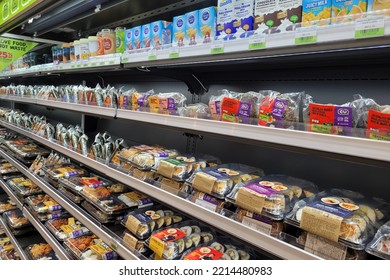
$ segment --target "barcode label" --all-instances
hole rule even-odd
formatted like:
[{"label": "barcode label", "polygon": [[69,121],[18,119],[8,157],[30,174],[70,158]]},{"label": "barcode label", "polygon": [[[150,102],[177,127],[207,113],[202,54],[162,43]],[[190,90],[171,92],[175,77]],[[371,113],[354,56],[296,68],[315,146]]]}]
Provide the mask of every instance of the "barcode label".
[{"label": "barcode label", "polygon": [[251,39],[250,38],[248,48],[249,50],[253,50],[264,49],[266,46],[265,36],[262,36],[256,35]]},{"label": "barcode label", "polygon": [[317,43],[317,28],[315,27],[304,27],[300,28],[297,28],[295,32],[295,45],[312,44]]},{"label": "barcode label", "polygon": [[375,18],[371,18],[357,19],[355,23],[355,39],[359,39],[384,36],[385,32],[384,19],[384,17],[373,17]]}]

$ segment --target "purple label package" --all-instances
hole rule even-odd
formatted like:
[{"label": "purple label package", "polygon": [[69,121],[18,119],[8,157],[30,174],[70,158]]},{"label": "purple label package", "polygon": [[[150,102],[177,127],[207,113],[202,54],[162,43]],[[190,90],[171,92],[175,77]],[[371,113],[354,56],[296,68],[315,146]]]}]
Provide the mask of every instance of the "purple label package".
[{"label": "purple label package", "polygon": [[162,20],[151,23],[151,46],[155,48],[159,48],[163,45],[167,45],[171,44],[172,36],[172,24],[171,22],[163,21],[160,21]]}]

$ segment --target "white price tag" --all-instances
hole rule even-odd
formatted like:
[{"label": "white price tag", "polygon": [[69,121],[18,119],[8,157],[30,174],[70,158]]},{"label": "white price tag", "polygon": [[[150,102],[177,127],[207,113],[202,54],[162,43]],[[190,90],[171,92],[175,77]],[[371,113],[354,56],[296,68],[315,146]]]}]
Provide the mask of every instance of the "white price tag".
[{"label": "white price tag", "polygon": [[266,39],[265,35],[254,35],[249,41],[248,49],[250,50],[254,50],[263,49],[266,47]]},{"label": "white price tag", "polygon": [[380,17],[373,17],[358,19],[355,22],[355,36],[354,34],[355,39],[359,39],[384,36],[385,30],[385,28],[384,17],[378,16]]},{"label": "white price tag", "polygon": [[272,226],[271,224],[268,224],[264,222],[258,221],[254,219],[247,217],[243,217],[242,221],[242,225],[243,224],[251,228],[269,235],[271,234]]},{"label": "white price tag", "polygon": [[174,48],[173,45],[170,49],[169,58],[179,58],[180,56],[180,51],[179,53],[180,48],[176,46]]},{"label": "white price tag", "polygon": [[148,51],[148,60],[156,60],[157,58],[157,51],[156,49],[152,49]]},{"label": "white price tag", "polygon": [[317,41],[317,27],[313,26],[309,27],[305,27],[297,28],[295,31],[295,45],[312,44],[316,43]]},{"label": "white price tag", "polygon": [[196,199],[195,204],[196,204],[214,212],[216,211],[217,207],[217,205],[215,205],[206,201],[200,199]]},{"label": "white price tag", "polygon": [[213,54],[220,54],[224,53],[224,43],[222,42],[213,42],[211,45],[210,53]]}]

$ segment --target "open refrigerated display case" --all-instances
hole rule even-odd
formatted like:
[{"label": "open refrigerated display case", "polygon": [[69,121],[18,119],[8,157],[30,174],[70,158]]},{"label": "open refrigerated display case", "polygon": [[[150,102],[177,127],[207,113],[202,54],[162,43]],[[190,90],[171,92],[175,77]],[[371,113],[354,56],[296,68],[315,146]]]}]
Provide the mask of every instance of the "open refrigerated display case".
[{"label": "open refrigerated display case", "polygon": [[[270,90],[286,93],[300,93],[310,95],[320,104],[345,104],[352,101],[355,94],[374,99],[378,104],[388,104],[389,73],[390,19],[380,15],[373,21],[384,29],[383,34],[361,39],[356,36],[363,23],[336,24],[307,29],[298,25],[294,31],[252,36],[235,40],[216,40],[208,44],[180,48],[176,46],[158,49],[149,48],[93,58],[89,60],[55,64],[51,63],[0,73],[0,85],[6,87],[12,84],[37,86],[48,85],[62,86],[71,85],[85,85],[92,88],[99,84],[103,88],[110,86],[127,90],[133,88],[142,93],[154,90],[155,94],[177,92],[184,94],[188,104],[209,103],[210,97],[218,95],[225,89],[235,92]],[[159,145],[185,153],[199,153],[213,155],[224,163],[240,163],[264,170],[265,174],[284,174],[314,182],[320,191],[336,187],[348,189],[370,196],[390,201],[390,195],[382,188],[389,182],[390,145],[388,141],[367,138],[365,129],[352,129],[346,136],[307,131],[309,126],[304,120],[306,111],[299,111],[298,121],[284,128],[259,126],[256,114],[241,123],[213,119],[211,115],[186,115],[178,111],[132,110],[116,103],[112,106],[73,102],[31,95],[11,94],[0,94],[0,104],[4,107],[46,117],[47,120],[81,126],[91,143],[96,134],[106,132],[116,137],[125,139],[129,145]],[[185,182],[165,184],[141,179],[137,174],[152,170],[124,170],[104,160],[93,158],[17,124],[1,118],[0,125],[95,171],[146,195],[156,201],[195,220],[209,225],[218,231],[258,251],[257,258],[296,259],[321,259],[324,255],[291,242],[297,232],[294,227],[268,217],[258,220],[241,217],[237,220],[234,205],[215,206],[216,198],[205,200],[192,197],[182,189]],[[95,34],[102,29],[120,26],[132,27],[163,19],[168,20],[189,11],[217,5],[217,1],[176,1],[98,1],[100,12],[92,12],[97,6],[76,1],[54,1],[49,5],[38,3],[28,16],[42,15],[23,29],[24,18],[14,19],[14,24],[1,26],[7,36],[22,39],[35,34],[37,40],[42,40],[42,48],[52,46],[49,41],[69,41]],[[27,166],[5,151],[0,150],[0,155],[9,162],[116,252],[122,259],[142,259],[146,257],[133,248],[144,247],[144,242],[127,233],[121,223],[102,223],[87,211],[100,211],[87,201],[78,205],[41,177],[32,173]],[[37,228],[61,259],[72,258],[71,254],[39,222]],[[17,205],[28,217],[35,218],[31,210],[12,191],[5,183],[0,182],[3,188],[10,197],[14,196]],[[315,42],[302,44],[302,31],[316,37]],[[279,235],[280,231],[290,234],[288,238]],[[113,221],[113,216],[106,216],[108,221]],[[113,12],[119,16],[112,18]]]}]

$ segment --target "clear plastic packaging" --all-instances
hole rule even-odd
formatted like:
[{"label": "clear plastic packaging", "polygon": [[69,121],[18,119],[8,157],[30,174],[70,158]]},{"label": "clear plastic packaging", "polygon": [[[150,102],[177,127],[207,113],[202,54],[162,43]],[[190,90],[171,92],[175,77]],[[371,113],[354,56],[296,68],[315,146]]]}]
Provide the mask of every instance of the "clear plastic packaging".
[{"label": "clear plastic packaging", "polygon": [[39,147],[35,144],[28,140],[24,140],[20,139],[21,140],[12,140],[6,141],[4,142],[7,147],[22,158],[34,158],[39,155],[44,156],[48,155],[49,151]]},{"label": "clear plastic packaging", "polygon": [[58,260],[58,258],[53,250],[49,244],[45,243],[39,243],[30,245],[26,248],[26,252],[27,252],[31,260]]},{"label": "clear plastic packaging", "polygon": [[160,205],[146,208],[136,210],[128,214],[122,221],[122,225],[124,226],[133,234],[139,239],[143,240],[149,237],[153,231],[182,222],[185,218],[184,216],[175,212],[171,210],[167,209]]},{"label": "clear plastic packaging", "polygon": [[17,229],[32,225],[31,224],[30,221],[25,217],[20,209],[16,209],[14,210],[13,210],[5,212],[4,213],[3,215],[7,222],[13,229]]},{"label": "clear plastic packaging", "polygon": [[114,260],[118,257],[116,252],[111,249],[111,248],[95,235],[86,235],[80,237],[74,238],[70,238],[65,241],[64,244],[70,251],[74,255],[79,259],[84,260]]},{"label": "clear plastic packaging", "polygon": [[347,106],[352,107],[353,113],[353,127],[360,128],[365,128],[367,127],[368,117],[368,111],[371,110],[380,111],[380,105],[377,104],[374,99],[369,98],[365,98],[360,95],[356,94],[353,96],[354,100],[345,104],[345,106]]},{"label": "clear plastic packaging", "polygon": [[203,192],[198,191],[194,191],[189,197],[190,200],[196,204],[213,211],[218,212],[224,208],[226,203],[225,200],[216,198],[209,195]]},{"label": "clear plastic packaging", "polygon": [[136,191],[133,191],[129,192],[123,193],[118,196],[118,199],[124,203],[129,207],[140,207],[138,208],[150,206],[154,203],[152,199],[146,195],[142,193]]},{"label": "clear plastic packaging", "polygon": [[186,181],[188,185],[195,189],[222,199],[230,192],[236,184],[247,181],[264,176],[264,173],[261,169],[241,164],[232,163],[230,164],[224,164],[216,166],[206,168],[200,171],[196,172]]},{"label": "clear plastic packaging", "polygon": [[13,210],[17,208],[16,204],[13,203],[9,198],[10,197],[2,197],[4,198],[0,198],[0,214],[1,214],[7,211]]},{"label": "clear plastic packaging", "polygon": [[182,255],[184,251],[213,240],[217,236],[214,231],[198,222],[194,221],[187,221],[177,224],[172,227],[168,227],[154,232],[146,242],[149,248],[155,253],[158,258],[169,260],[178,259]]},{"label": "clear plastic packaging", "polygon": [[60,192],[66,196],[69,199],[73,202],[77,204],[80,204],[84,199],[83,197],[78,194],[80,193],[71,190],[61,185],[60,185],[58,189],[59,191]]},{"label": "clear plastic packaging", "polygon": [[175,111],[179,108],[184,106],[187,99],[182,93],[174,92],[171,92],[167,93],[159,93],[158,96],[159,108],[159,112],[170,111]]},{"label": "clear plastic packaging", "polygon": [[390,260],[390,221],[380,227],[376,233],[372,241],[367,245],[366,250],[367,252],[380,258]]},{"label": "clear plastic packaging", "polygon": [[7,162],[3,163],[1,163],[0,168],[0,175],[6,175],[14,173],[18,173],[19,171],[18,169],[9,163]]},{"label": "clear plastic packaging", "polygon": [[341,243],[356,250],[363,250],[374,235],[381,222],[387,216],[385,203],[381,201],[369,199],[358,193],[343,189],[331,189],[299,201],[295,204],[293,210],[285,217],[285,222],[301,228],[309,232],[316,234],[333,241]]},{"label": "clear plastic packaging", "polygon": [[123,241],[123,244],[132,250],[135,250],[142,254],[146,253],[149,249],[146,245],[144,240],[139,240],[131,233],[127,230],[125,230],[121,237]]},{"label": "clear plastic packaging", "polygon": [[211,115],[210,109],[209,106],[203,103],[197,103],[195,104],[191,104],[184,107],[181,107],[177,109],[179,115],[183,117],[198,118],[208,119]]},{"label": "clear plastic packaging", "polygon": [[84,226],[78,221],[73,218],[74,217],[70,217],[68,218],[61,218],[51,219],[46,222],[45,225],[54,235],[58,240],[63,241],[67,239],[68,238],[73,238],[89,234],[90,230]]},{"label": "clear plastic packaging", "polygon": [[117,215],[113,214],[107,214],[99,209],[95,206],[87,201],[83,201],[81,204],[81,205],[84,209],[101,223],[103,224],[108,223],[115,223],[117,218]]},{"label": "clear plastic packaging", "polygon": [[88,177],[87,176],[81,177],[61,178],[60,180],[60,184],[64,185],[71,190],[79,192],[83,190],[83,188],[87,187],[92,188],[96,188],[102,186],[108,186],[114,183],[98,175],[90,173]]},{"label": "clear plastic packaging", "polygon": [[49,176],[52,180],[56,181],[61,178],[65,178],[78,177],[83,176],[88,174],[88,172],[84,169],[74,164],[57,164],[59,165],[50,166],[46,166],[42,168],[42,171]]},{"label": "clear plastic packaging", "polygon": [[131,175],[136,178],[143,181],[150,182],[154,181],[156,179],[157,175],[155,172],[146,170],[141,170],[133,166],[129,165],[127,169],[126,166],[122,165],[122,167],[125,167],[124,171],[125,169],[128,173],[129,171]]},{"label": "clear plastic packaging", "polygon": [[318,189],[316,185],[310,182],[300,179],[283,175],[267,175],[259,179],[238,183],[226,197],[227,200],[242,208],[253,212],[257,214],[269,216],[270,218],[280,220],[284,218],[286,214],[290,212],[298,199],[318,193]]},{"label": "clear plastic packaging", "polygon": [[221,105],[222,101],[225,97],[229,98],[233,98],[233,93],[227,90],[223,90],[219,95],[214,95],[210,96],[209,102],[209,106],[211,114],[212,119],[215,120],[220,120],[221,118]]},{"label": "clear plastic packaging", "polygon": [[2,251],[0,254],[0,260],[21,260],[21,259],[18,253],[13,248],[11,249]]},{"label": "clear plastic packaging", "polygon": [[26,203],[31,206],[36,213],[49,213],[61,210],[62,206],[48,195],[46,194],[40,194],[38,195],[30,196],[25,199]]},{"label": "clear plastic packaging", "polygon": [[245,245],[238,242],[227,237],[218,237],[213,240],[202,245],[185,251],[182,256],[180,260],[251,260],[255,259],[255,254],[253,250]]},{"label": "clear plastic packaging", "polygon": [[19,176],[21,177],[10,178],[12,179],[7,180],[7,184],[18,194],[22,196],[27,196],[42,193],[43,191],[34,183],[29,179],[23,176]]},{"label": "clear plastic packaging", "polygon": [[275,220],[265,216],[257,214],[247,210],[238,208],[234,215],[234,219],[247,226],[258,231],[265,233],[272,236],[276,236],[284,230],[284,225],[283,221],[279,220]]},{"label": "clear plastic packaging", "polygon": [[68,212],[61,210],[59,211],[57,211],[49,213],[37,213],[36,215],[38,219],[42,222],[45,222],[51,219],[61,218],[68,217],[69,217],[70,214]]}]

